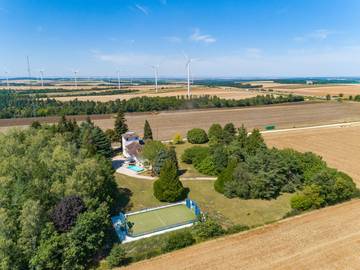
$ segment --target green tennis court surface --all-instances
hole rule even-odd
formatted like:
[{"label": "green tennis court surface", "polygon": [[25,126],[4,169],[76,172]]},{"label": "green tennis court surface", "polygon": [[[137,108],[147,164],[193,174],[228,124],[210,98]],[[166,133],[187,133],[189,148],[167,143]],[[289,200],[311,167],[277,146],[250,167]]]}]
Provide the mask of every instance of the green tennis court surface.
[{"label": "green tennis court surface", "polygon": [[182,204],[164,208],[158,209],[147,212],[131,215],[127,216],[127,220],[133,223],[132,231],[131,235],[136,236],[161,230],[169,227],[176,226],[177,224],[181,225],[189,223],[195,220],[196,216],[192,210],[186,207],[187,206]]}]

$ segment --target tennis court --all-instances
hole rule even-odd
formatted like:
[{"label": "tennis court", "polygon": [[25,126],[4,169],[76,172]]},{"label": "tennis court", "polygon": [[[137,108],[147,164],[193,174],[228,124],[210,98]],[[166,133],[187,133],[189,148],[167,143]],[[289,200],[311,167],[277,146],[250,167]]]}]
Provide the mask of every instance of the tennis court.
[{"label": "tennis court", "polygon": [[139,213],[130,215],[127,215],[127,220],[133,224],[130,234],[132,236],[138,236],[174,227],[194,222],[196,220],[196,216],[193,210],[187,208],[185,204],[176,205],[164,208],[156,209],[146,212]]}]

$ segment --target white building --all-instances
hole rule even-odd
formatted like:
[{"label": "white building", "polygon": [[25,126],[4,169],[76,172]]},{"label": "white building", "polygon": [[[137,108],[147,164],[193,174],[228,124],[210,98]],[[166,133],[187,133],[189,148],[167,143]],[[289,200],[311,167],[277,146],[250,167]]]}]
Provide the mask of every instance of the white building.
[{"label": "white building", "polygon": [[134,132],[129,131],[122,135],[122,150],[124,157],[132,161],[139,162],[140,160],[140,153],[142,149],[142,141],[140,137]]}]

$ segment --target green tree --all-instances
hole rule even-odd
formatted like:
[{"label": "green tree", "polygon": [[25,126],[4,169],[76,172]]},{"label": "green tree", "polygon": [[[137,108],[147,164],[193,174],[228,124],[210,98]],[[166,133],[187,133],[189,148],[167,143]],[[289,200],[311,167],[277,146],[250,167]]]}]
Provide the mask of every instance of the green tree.
[{"label": "green tree", "polygon": [[224,191],[225,183],[233,181],[234,178],[233,177],[234,171],[237,165],[237,161],[235,159],[231,159],[228,164],[225,170],[222,172],[220,174],[217,178],[217,179],[214,183],[214,187],[216,191],[220,193],[224,193]]},{"label": "green tree", "polygon": [[193,128],[187,132],[187,140],[192,144],[203,144],[207,142],[208,142],[208,137],[206,133],[203,129],[197,128]]},{"label": "green tree", "polygon": [[174,202],[179,201],[185,198],[187,194],[186,190],[183,186],[179,178],[176,166],[171,160],[166,160],[161,170],[159,179],[155,181],[153,186],[154,192],[154,196],[160,201],[170,202]]},{"label": "green tree", "polygon": [[225,143],[228,144],[234,140],[236,134],[236,130],[234,124],[232,123],[228,123],[224,126],[223,133],[223,138]]},{"label": "green tree", "polygon": [[24,203],[19,219],[20,221],[20,233],[18,241],[24,255],[28,262],[34,254],[36,249],[42,228],[43,222],[42,213],[42,209],[39,201],[34,201],[30,199]]},{"label": "green tree", "polygon": [[121,142],[122,135],[128,131],[128,127],[126,121],[125,115],[123,111],[121,110],[119,110],[116,117],[115,122],[114,129],[115,133],[115,137],[118,142]]},{"label": "green tree", "polygon": [[255,154],[257,150],[266,148],[266,146],[264,142],[264,140],[259,130],[258,129],[254,129],[250,135],[248,137],[246,141],[246,151],[250,154]]},{"label": "green tree", "polygon": [[144,146],[141,153],[142,157],[148,161],[152,166],[158,154],[161,150],[166,150],[166,147],[162,142],[153,140],[155,141],[147,141]]},{"label": "green tree", "polygon": [[209,129],[208,132],[208,136],[211,143],[214,144],[221,143],[223,140],[223,130],[220,124],[212,124]]},{"label": "green tree", "polygon": [[325,202],[324,198],[320,193],[321,188],[318,186],[314,184],[308,186],[307,187],[306,185],[302,192],[298,192],[300,193],[294,195],[291,199],[291,207],[294,209],[303,211],[312,208],[319,208],[323,206]]},{"label": "green tree", "polygon": [[128,263],[129,259],[126,255],[126,251],[125,250],[121,244],[115,244],[112,248],[109,255],[106,259],[110,267],[114,267],[126,265]]},{"label": "green tree", "polygon": [[146,140],[153,140],[153,137],[152,130],[148,121],[146,120],[145,119],[144,130],[144,135],[143,139]]}]

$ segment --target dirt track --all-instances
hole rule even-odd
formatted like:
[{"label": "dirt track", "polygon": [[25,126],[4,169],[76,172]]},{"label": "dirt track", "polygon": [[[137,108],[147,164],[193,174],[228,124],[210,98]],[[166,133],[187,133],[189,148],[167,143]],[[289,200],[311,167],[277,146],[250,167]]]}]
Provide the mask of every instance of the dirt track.
[{"label": "dirt track", "polygon": [[132,265],[124,269],[135,270],[170,270],[203,270],[243,269],[249,270],[274,269],[272,270],[291,269],[297,270],[320,269],[328,270],[337,269],[341,270],[348,269],[360,269],[360,217],[360,199],[348,203],[312,212],[308,214],[293,218],[249,232],[235,235],[199,244],[189,248],[168,254]]}]

